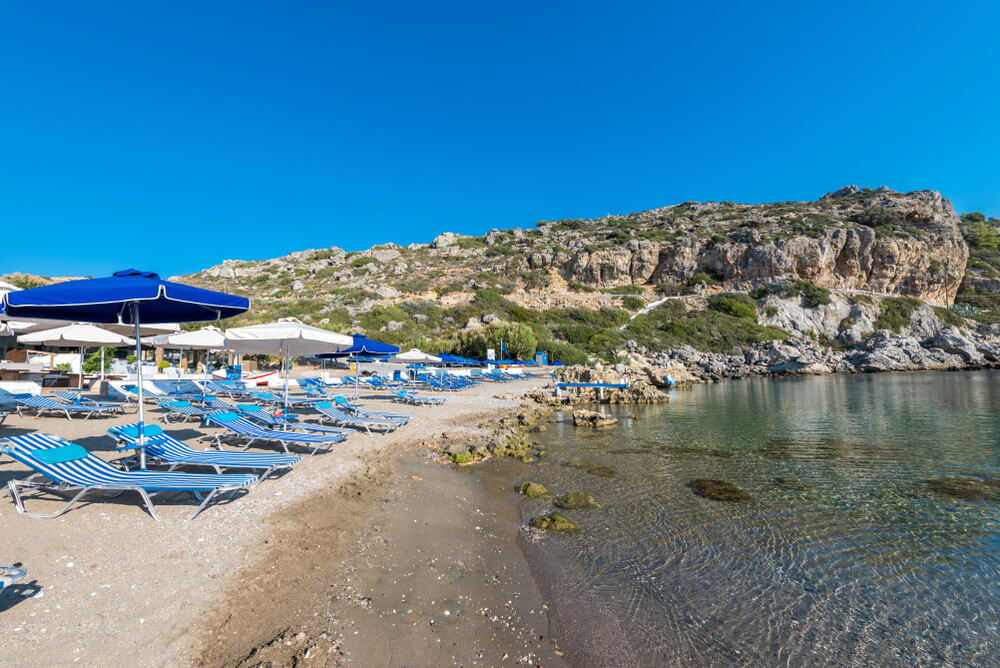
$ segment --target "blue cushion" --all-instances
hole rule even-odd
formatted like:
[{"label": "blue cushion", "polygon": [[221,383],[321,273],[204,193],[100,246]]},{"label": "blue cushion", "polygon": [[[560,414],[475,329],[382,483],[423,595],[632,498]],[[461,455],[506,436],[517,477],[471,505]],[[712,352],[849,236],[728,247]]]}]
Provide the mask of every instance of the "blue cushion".
[{"label": "blue cushion", "polygon": [[78,460],[86,458],[88,454],[87,450],[78,444],[70,443],[65,445],[53,448],[31,450],[30,454],[39,460],[47,463],[54,464]]},{"label": "blue cushion", "polygon": [[318,402],[315,407],[324,408],[328,408],[332,407],[332,406],[331,402],[326,401],[322,402]]},{"label": "blue cushion", "polygon": [[191,405],[189,401],[175,401],[170,403],[169,401],[168,406],[177,408],[182,407],[188,407]]},{"label": "blue cushion", "polygon": [[231,412],[214,415],[209,416],[210,419],[219,422],[231,422],[240,419],[238,414]]},{"label": "blue cushion", "polygon": [[254,412],[262,410],[258,406],[254,405],[242,404],[238,404],[237,407],[240,411]]},{"label": "blue cushion", "polygon": [[[143,425],[143,437],[151,437],[164,433],[160,426],[153,424]],[[117,431],[126,436],[134,438],[138,438],[138,425],[128,425],[118,428]]]}]

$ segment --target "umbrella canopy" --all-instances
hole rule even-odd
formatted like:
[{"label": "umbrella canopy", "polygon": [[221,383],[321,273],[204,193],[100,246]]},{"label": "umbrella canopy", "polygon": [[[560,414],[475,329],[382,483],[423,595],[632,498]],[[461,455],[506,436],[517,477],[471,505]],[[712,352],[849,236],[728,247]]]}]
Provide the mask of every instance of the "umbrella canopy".
[{"label": "umbrella canopy", "polygon": [[79,347],[81,367],[78,386],[82,389],[83,375],[83,348],[95,346],[101,346],[101,359],[100,374],[103,381],[104,375],[104,346],[115,347],[131,346],[135,344],[135,340],[93,325],[77,323],[21,335],[18,336],[18,343],[28,345],[35,345]]},{"label": "umbrella canopy", "polygon": [[71,325],[20,335],[17,340],[23,344],[75,347],[104,346],[118,347],[135,345],[134,340],[96,326],[88,324],[73,324]]},{"label": "umbrella canopy", "polygon": [[441,362],[441,358],[421,351],[418,349],[414,348],[394,356],[388,361],[407,364],[416,363],[436,363]]},{"label": "umbrella canopy", "polygon": [[[203,289],[166,281],[154,273],[129,269],[117,272],[110,277],[72,281],[7,293],[3,297],[4,312],[10,317],[72,320],[95,323],[131,324],[134,328],[136,341],[138,400],[139,410],[138,439],[140,444],[145,443],[143,432],[143,393],[140,332],[142,323],[168,323],[215,320],[239,315],[249,309],[248,298]],[[145,468],[145,450],[140,448],[141,468]]]},{"label": "umbrella canopy", "polygon": [[400,352],[400,347],[378,341],[372,340],[360,335],[354,335],[352,344],[347,348],[334,352],[317,355],[321,359],[339,358],[366,355],[372,356],[381,355],[393,355]]},{"label": "umbrella canopy", "polygon": [[225,349],[227,341],[223,332],[216,327],[208,326],[198,330],[165,334],[149,338],[147,342],[155,346],[163,348],[173,348],[195,350],[220,350]]},{"label": "umbrella canopy", "polygon": [[168,323],[223,319],[241,314],[249,309],[249,302],[247,298],[165,281],[154,273],[131,269],[113,273],[112,277],[76,280],[4,294],[5,313],[10,317],[64,319],[95,323],[135,324],[140,321],[148,323]]},{"label": "umbrella canopy", "polygon": [[274,354],[283,354],[285,358],[284,365],[284,413],[287,414],[288,380],[290,361],[291,356],[312,356],[332,352],[353,345],[353,337],[306,325],[293,318],[284,318],[276,322],[229,329],[225,332],[228,348],[239,353]]}]

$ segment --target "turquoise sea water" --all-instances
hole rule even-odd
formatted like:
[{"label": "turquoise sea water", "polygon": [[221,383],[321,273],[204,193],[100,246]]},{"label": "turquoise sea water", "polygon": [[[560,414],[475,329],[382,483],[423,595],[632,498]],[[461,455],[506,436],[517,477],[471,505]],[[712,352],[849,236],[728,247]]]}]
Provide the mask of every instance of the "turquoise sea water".
[{"label": "turquoise sea water", "polygon": [[[1000,641],[1000,372],[861,375],[731,382],[679,391],[670,406],[603,408],[621,418],[619,426],[594,432],[559,421],[538,437],[550,450],[531,478],[557,494],[583,489],[603,505],[598,511],[564,511],[580,523],[584,532],[525,541],[525,551],[554,602],[551,617],[573,663],[595,665],[997,665]],[[697,496],[688,484],[699,477],[732,482],[753,498],[744,504],[711,500]],[[553,509],[550,501],[523,501],[524,520]]]}]

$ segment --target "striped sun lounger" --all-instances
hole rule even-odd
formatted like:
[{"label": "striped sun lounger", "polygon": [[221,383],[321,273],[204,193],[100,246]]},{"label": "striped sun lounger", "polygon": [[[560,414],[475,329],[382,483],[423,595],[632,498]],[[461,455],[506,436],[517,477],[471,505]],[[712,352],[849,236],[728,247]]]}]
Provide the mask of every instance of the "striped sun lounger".
[{"label": "striped sun lounger", "polygon": [[200,420],[213,413],[218,411],[218,409],[204,409],[193,406],[189,401],[161,401],[160,406],[168,410],[168,412],[162,416],[165,423],[176,422],[180,421],[185,422],[196,419]]},{"label": "striped sun lounger", "polygon": [[[179,466],[199,466],[212,468],[217,473],[223,473],[225,469],[249,469],[255,471],[261,481],[276,470],[289,469],[301,460],[299,456],[277,454],[219,451],[199,451],[191,448],[183,442],[166,433],[158,425],[144,425],[143,434],[147,459],[159,461],[169,466],[168,470],[172,471]],[[138,447],[138,424],[129,424],[110,428],[107,434],[125,447],[132,446]]]},{"label": "striped sun lounger", "polygon": [[[229,432],[228,437],[234,440],[242,441],[244,450],[256,441],[279,442],[286,453],[290,455],[289,444],[311,448],[310,457],[319,451],[328,452],[335,443],[342,442],[345,437],[341,434],[309,434],[291,431],[267,429],[235,413],[217,413],[206,417],[206,421],[221,427]],[[221,448],[222,441],[228,435],[220,433],[215,436],[217,446]]]},{"label": "striped sun lounger", "polygon": [[[154,495],[168,492],[191,493],[203,501],[190,518],[196,517],[217,495],[229,492],[231,496],[241,489],[251,487],[257,480],[257,476],[246,474],[200,474],[169,472],[122,471],[78,445],[52,434],[37,433],[6,438],[8,446],[0,446],[1,451],[37,472],[26,479],[8,481],[8,487],[18,512],[37,517],[50,518],[60,516],[89,491],[121,492],[134,491],[140,495],[152,517],[159,521],[152,499]],[[46,494],[75,494],[57,512],[49,514],[31,513],[25,510],[21,494],[23,489]]]},{"label": "striped sun lounger", "polygon": [[120,402],[114,402],[98,401],[82,395],[81,393],[69,391],[58,390],[51,393],[51,395],[61,400],[74,405],[85,405],[106,408],[110,411],[124,413],[124,405]]},{"label": "striped sun lounger", "polygon": [[275,416],[260,407],[255,405],[240,404],[234,408],[242,415],[265,426],[280,429],[303,431],[307,432],[349,435],[354,430],[314,424],[299,421],[296,415]]},{"label": "striped sun lounger", "polygon": [[324,418],[332,421],[337,425],[361,430],[362,429],[369,433],[374,430],[386,433],[394,430],[401,426],[401,422],[382,419],[374,419],[355,417],[342,411],[331,402],[319,402],[314,407]]},{"label": "striped sun lounger", "polygon": [[25,412],[32,412],[36,416],[40,416],[45,413],[62,413],[67,419],[72,420],[72,414],[83,414],[86,420],[93,416],[107,416],[114,412],[106,408],[82,404],[66,404],[46,396],[32,395],[18,395],[16,399],[18,416],[23,416]]},{"label": "striped sun lounger", "polygon": [[391,393],[393,397],[393,401],[414,405],[441,405],[445,402],[445,398],[424,396],[411,391],[404,390],[400,390]]},{"label": "striped sun lounger", "polygon": [[400,414],[372,411],[366,411],[361,408],[359,404],[351,404],[344,396],[337,396],[332,399],[333,403],[353,417],[360,417],[372,419],[384,419],[405,424],[415,416],[410,414]]}]

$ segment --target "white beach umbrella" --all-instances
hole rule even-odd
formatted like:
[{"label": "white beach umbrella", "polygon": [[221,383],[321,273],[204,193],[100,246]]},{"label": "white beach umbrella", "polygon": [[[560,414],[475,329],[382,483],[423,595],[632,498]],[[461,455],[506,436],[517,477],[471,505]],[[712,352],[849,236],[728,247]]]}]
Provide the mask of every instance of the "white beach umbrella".
[{"label": "white beach umbrella", "polygon": [[390,362],[409,364],[432,363],[437,363],[441,361],[441,358],[421,351],[418,349],[414,348],[404,352],[400,353],[390,358]]},{"label": "white beach umbrella", "polygon": [[276,322],[229,329],[225,332],[228,349],[238,353],[265,354],[284,354],[284,413],[287,414],[288,382],[290,360],[291,356],[309,356],[338,351],[353,345],[353,337],[306,325],[293,318],[284,318]]},{"label": "white beach umbrella", "polygon": [[[5,322],[10,331],[15,334],[26,334],[74,324],[72,321],[53,319],[29,319],[17,317],[9,318],[0,313],[0,321]],[[153,336],[178,332],[180,328],[179,324],[174,323],[170,324],[140,324],[140,337]],[[123,325],[112,323],[102,323],[101,328],[122,335],[134,335],[134,328],[131,324]]]},{"label": "white beach umbrella", "polygon": [[65,326],[19,335],[18,340],[20,344],[55,346],[76,347],[80,348],[81,367],[78,386],[82,388],[82,372],[83,352],[86,347],[101,346],[101,378],[104,378],[104,346],[116,347],[133,346],[135,341],[129,338],[94,325],[86,324],[72,324]]},{"label": "white beach umbrella", "polygon": [[[151,337],[143,341],[160,348],[175,348],[181,350],[199,350],[210,351],[225,350],[227,342],[224,334],[219,328],[212,326],[207,326],[198,330],[192,331],[183,331]],[[206,381],[208,378],[208,360],[206,355],[205,368]]]}]

